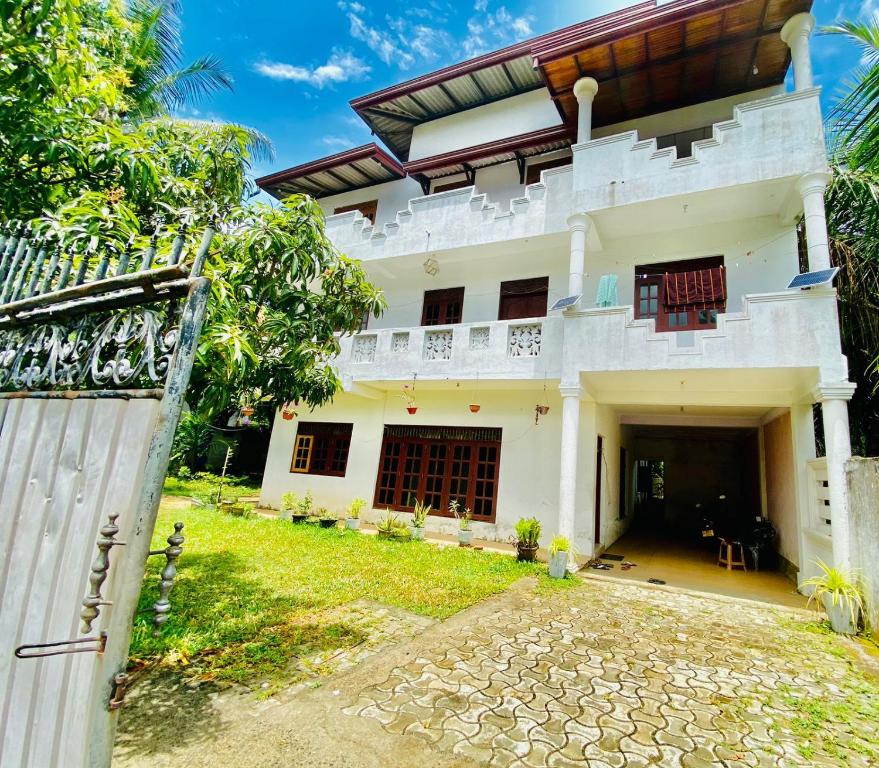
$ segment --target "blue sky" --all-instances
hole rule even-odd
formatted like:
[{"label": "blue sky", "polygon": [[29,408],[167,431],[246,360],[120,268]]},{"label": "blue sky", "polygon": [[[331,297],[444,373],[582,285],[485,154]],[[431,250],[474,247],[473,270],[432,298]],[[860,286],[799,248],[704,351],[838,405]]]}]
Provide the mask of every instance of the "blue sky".
[{"label": "blue sky", "polygon": [[[256,176],[285,168],[373,140],[367,128],[347,105],[350,99],[505,45],[630,5],[634,0],[390,0],[313,0],[309,2],[274,0],[183,0],[183,37],[186,59],[209,53],[219,56],[235,81],[234,92],[221,94],[182,112],[183,116],[239,122],[257,128],[269,136],[275,146],[276,160],[254,167]],[[813,36],[813,62],[817,82],[824,87],[825,105],[830,102],[848,73],[857,63],[858,51],[839,37]],[[813,10],[820,26],[830,24],[840,17],[853,18],[872,11],[879,0],[816,1]]]}]

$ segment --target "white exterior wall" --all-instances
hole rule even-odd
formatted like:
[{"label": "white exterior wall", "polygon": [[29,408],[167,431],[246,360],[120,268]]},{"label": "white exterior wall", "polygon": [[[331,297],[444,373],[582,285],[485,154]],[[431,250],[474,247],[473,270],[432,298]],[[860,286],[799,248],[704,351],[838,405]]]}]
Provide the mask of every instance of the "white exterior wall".
[{"label": "white exterior wall", "polygon": [[519,135],[541,129],[561,125],[560,117],[546,89],[543,88],[444,117],[414,127],[408,160],[412,161]]},{"label": "white exterior wall", "polygon": [[[310,413],[302,411],[296,420],[286,421],[277,416],[272,433],[260,501],[263,506],[279,507],[283,493],[312,491],[316,506],[325,506],[341,515],[354,497],[367,499],[368,507],[361,517],[374,521],[381,517],[385,510],[372,509],[384,424],[494,427],[502,429],[501,456],[496,524],[474,523],[475,536],[505,541],[513,535],[516,521],[521,517],[535,516],[541,521],[543,529],[542,542],[546,546],[556,531],[560,434],[561,398],[551,389],[545,396],[541,390],[507,391],[468,387],[447,391],[419,390],[416,384],[417,414],[409,416],[399,390],[388,391],[380,400],[371,400],[342,393],[329,405]],[[300,421],[353,422],[352,438],[346,474],[343,478],[289,472],[297,426]],[[451,533],[458,529],[451,518],[432,517],[429,528]],[[550,412],[535,426],[534,419],[535,404],[549,402]],[[470,413],[468,406],[475,398],[482,407],[478,414]]]},{"label": "white exterior wall", "polygon": [[407,206],[409,200],[422,194],[420,185],[411,177],[375,185],[352,191],[320,198],[318,202],[327,217],[332,216],[335,209],[374,200],[378,200],[376,215],[376,226],[381,227],[388,222],[394,221],[397,212]]}]

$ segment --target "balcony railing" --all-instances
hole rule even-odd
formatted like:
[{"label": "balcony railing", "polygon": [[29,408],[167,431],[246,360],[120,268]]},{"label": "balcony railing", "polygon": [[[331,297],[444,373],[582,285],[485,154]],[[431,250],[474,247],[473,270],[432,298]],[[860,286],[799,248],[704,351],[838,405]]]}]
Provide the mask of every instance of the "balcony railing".
[{"label": "balcony railing", "polygon": [[558,317],[538,318],[463,324],[364,331],[342,341],[342,350],[337,364],[341,373],[362,380],[409,379],[415,374],[420,378],[531,378],[557,375],[560,360],[562,319]]}]

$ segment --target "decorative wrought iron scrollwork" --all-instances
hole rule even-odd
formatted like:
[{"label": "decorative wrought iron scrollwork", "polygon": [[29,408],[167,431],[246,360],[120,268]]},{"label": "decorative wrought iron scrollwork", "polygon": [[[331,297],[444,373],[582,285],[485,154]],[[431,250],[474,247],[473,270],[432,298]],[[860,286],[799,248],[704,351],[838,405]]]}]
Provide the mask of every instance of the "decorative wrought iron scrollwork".
[{"label": "decorative wrought iron scrollwork", "polygon": [[161,385],[166,378],[178,338],[179,309],[174,302],[168,304],[132,307],[99,314],[60,319],[36,326],[0,330],[0,391],[135,388]]}]

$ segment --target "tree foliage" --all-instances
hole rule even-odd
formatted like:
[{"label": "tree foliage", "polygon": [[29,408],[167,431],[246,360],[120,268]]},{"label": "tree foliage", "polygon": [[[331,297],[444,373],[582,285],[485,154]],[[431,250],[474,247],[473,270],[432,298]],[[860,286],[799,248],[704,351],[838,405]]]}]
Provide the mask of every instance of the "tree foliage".
[{"label": "tree foliage", "polygon": [[144,239],[157,219],[165,221],[164,237],[174,237],[169,225],[186,215],[191,239],[219,212],[223,222],[207,267],[214,287],[191,388],[193,409],[213,416],[246,402],[268,408],[296,399],[315,406],[332,397],[339,383],[329,361],[338,348],[337,332],[356,331],[365,312],[379,313],[385,304],[359,265],[338,253],[324,234],[322,210],[308,197],[295,197],[278,207],[246,203],[255,190],[249,171],[252,160],[271,157],[270,142],[256,131],[239,125],[178,119],[172,111],[232,85],[217,59],[206,57],[185,65],[181,59],[179,0],[0,0],[0,219],[29,221],[41,234],[50,232],[67,246],[82,251],[94,237],[121,247],[131,239]]},{"label": "tree foliage", "polygon": [[871,455],[879,455],[879,401],[876,372],[879,355],[879,24],[874,17],[867,21],[844,21],[825,31],[844,36],[860,47],[862,56],[860,65],[845,86],[846,91],[833,108],[829,123],[832,173],[833,177],[826,194],[826,206],[833,263],[841,269],[837,280],[843,348],[848,358],[851,379],[859,385],[850,406],[853,446],[856,452]]}]

